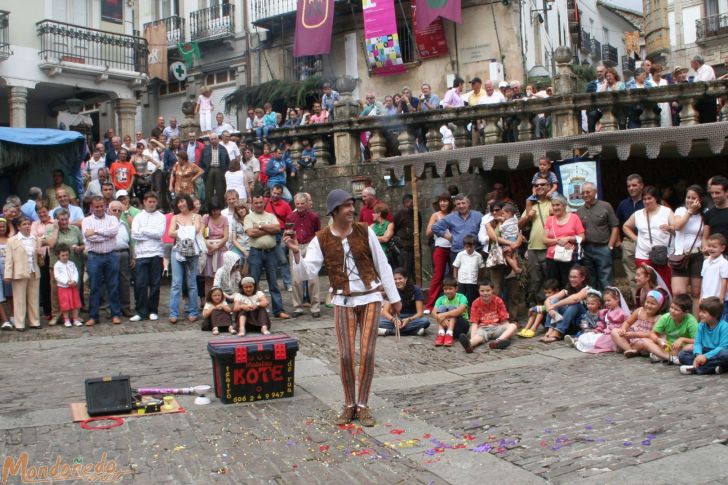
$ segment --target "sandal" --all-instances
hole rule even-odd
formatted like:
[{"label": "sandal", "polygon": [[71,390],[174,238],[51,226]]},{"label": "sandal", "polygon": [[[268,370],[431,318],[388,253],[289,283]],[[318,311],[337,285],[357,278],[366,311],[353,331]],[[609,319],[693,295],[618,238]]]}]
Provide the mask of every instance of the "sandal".
[{"label": "sandal", "polygon": [[219,331],[218,327],[213,327],[212,332],[213,335],[218,335],[219,333]]},{"label": "sandal", "polygon": [[237,331],[235,329],[231,324],[228,328],[229,333],[232,335],[237,335]]},{"label": "sandal", "polygon": [[552,343],[561,340],[560,338],[551,336],[545,336],[538,340],[545,343]]},{"label": "sandal", "polygon": [[631,358],[635,357],[639,355],[639,351],[633,349],[629,349],[625,351],[624,352],[624,356],[627,358]]}]

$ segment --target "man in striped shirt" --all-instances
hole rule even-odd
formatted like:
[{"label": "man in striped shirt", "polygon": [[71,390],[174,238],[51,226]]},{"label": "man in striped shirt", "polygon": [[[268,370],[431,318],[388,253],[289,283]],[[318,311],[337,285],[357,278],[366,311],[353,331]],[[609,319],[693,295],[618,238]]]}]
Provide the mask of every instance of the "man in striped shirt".
[{"label": "man in striped shirt", "polygon": [[86,326],[93,326],[99,319],[101,288],[106,287],[108,300],[112,315],[112,323],[121,324],[121,312],[118,289],[119,283],[119,258],[115,251],[117,234],[119,230],[119,219],[107,214],[103,197],[94,196],[91,201],[92,214],[84,218],[82,222],[82,231],[85,239],[88,252],[88,259],[87,268],[90,286],[90,296],[89,309],[90,319],[86,322]]}]

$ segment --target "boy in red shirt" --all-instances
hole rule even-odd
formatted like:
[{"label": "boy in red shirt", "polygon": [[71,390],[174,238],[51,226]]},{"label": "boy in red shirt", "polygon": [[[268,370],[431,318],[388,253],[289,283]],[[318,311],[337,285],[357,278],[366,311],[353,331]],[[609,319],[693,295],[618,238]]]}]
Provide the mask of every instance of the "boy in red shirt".
[{"label": "boy in red shirt", "polygon": [[467,353],[472,353],[474,348],[488,341],[490,349],[506,349],[510,344],[510,338],[517,330],[517,325],[509,322],[509,314],[502,299],[494,294],[494,285],[488,280],[481,280],[479,284],[479,297],[472,303],[470,314],[470,335],[461,334],[459,340]]}]

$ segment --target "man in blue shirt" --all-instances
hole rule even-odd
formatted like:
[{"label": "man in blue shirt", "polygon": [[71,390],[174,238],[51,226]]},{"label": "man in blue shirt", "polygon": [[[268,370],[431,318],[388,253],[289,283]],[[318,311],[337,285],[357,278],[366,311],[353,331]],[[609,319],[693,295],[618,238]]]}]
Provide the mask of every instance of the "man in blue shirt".
[{"label": "man in blue shirt", "polygon": [[296,176],[296,170],[294,165],[290,156],[285,156],[283,148],[279,146],[272,155],[266,166],[266,175],[268,176],[267,187],[270,189],[279,184],[283,189],[282,198],[288,202],[292,201],[292,196],[286,185],[287,177],[287,173],[290,169],[291,178]]},{"label": "man in blue shirt", "polygon": [[80,227],[85,216],[82,209],[79,207],[70,203],[70,197],[65,189],[56,189],[56,198],[59,205],[49,213],[54,220],[56,212],[61,208],[63,208],[69,211],[70,217],[69,222],[73,225]]},{"label": "man in blue shirt", "polygon": [[[638,174],[632,174],[627,177],[627,189],[629,196],[620,202],[617,208],[616,214],[621,228],[627,220],[631,217],[633,213],[644,208],[642,200],[642,192],[644,188],[644,183],[642,177]],[[636,286],[634,279],[636,270],[635,257],[636,242],[625,236],[621,242],[622,254],[622,262],[630,287],[633,297],[635,296]],[[620,247],[619,240],[615,246]]]},{"label": "man in blue shirt", "polygon": [[43,194],[42,188],[34,187],[29,188],[29,197],[27,201],[22,205],[20,209],[22,214],[27,217],[33,221],[40,220],[36,212],[36,201],[42,200]]},{"label": "man in blue shirt", "polygon": [[482,249],[477,236],[479,231],[482,215],[480,212],[470,209],[470,201],[468,197],[462,194],[459,194],[454,198],[456,210],[452,212],[434,224],[433,231],[437,236],[450,240],[452,244],[450,255],[450,264],[452,264],[458,252],[462,251],[464,248],[463,240],[466,235],[473,235],[476,239],[476,250]]}]

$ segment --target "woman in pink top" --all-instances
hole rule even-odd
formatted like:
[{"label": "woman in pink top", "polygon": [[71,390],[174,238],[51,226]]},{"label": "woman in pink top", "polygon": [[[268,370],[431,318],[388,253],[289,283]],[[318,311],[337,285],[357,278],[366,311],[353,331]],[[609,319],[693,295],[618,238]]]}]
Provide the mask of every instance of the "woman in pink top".
[{"label": "woman in pink top", "polygon": [[543,242],[547,246],[546,263],[546,277],[558,280],[562,288],[567,284],[569,271],[576,261],[580,243],[584,236],[585,230],[579,217],[574,213],[570,213],[566,210],[567,206],[567,199],[561,195],[556,195],[551,199],[552,215],[546,219],[544,229]]}]

